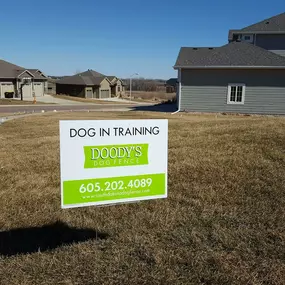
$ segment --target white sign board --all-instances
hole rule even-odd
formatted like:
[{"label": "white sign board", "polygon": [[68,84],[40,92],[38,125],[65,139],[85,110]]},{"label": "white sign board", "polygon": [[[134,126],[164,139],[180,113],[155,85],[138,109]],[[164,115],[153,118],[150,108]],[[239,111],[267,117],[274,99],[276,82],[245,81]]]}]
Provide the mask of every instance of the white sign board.
[{"label": "white sign board", "polygon": [[167,120],[76,120],[72,121],[60,121],[60,152],[61,186],[61,202],[62,208],[67,208],[110,204],[162,198],[167,198],[168,124]]}]

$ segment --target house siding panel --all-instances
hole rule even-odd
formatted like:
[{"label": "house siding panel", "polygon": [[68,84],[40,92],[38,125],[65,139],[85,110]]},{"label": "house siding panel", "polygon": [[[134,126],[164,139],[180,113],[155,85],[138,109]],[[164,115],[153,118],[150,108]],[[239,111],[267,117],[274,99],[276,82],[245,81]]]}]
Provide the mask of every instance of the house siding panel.
[{"label": "house siding panel", "polygon": [[56,84],[56,90],[57,94],[61,94],[66,95],[80,97],[85,97],[85,86],[76,85],[62,84]]},{"label": "house siding panel", "polygon": [[285,34],[257,34],[256,37],[255,45],[268,50],[275,50],[279,51],[284,50],[285,52]]},{"label": "house siding panel", "polygon": [[[207,112],[218,112],[260,114],[285,114],[285,70],[224,70],[182,70],[182,84],[181,91],[182,95],[180,107],[182,111]],[[227,104],[228,83],[242,83],[246,84],[245,97],[245,102],[243,105],[231,104]]]}]

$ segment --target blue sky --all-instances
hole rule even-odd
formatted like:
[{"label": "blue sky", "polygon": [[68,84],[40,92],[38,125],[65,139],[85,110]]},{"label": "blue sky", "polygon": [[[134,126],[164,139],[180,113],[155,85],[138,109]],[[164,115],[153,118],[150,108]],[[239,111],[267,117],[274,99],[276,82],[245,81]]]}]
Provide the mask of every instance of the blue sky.
[{"label": "blue sky", "polygon": [[58,0],[40,1],[30,0],[22,1],[14,0],[1,3],[0,29],[2,38],[0,46],[0,58],[28,68],[37,68],[49,75],[67,75],[88,69],[92,69],[108,75],[115,75],[122,78],[127,77],[136,72],[142,77],[167,79],[176,75],[173,66],[181,46],[218,46],[227,43],[227,36],[229,28],[241,28],[285,11],[285,5],[284,0],[261,1],[240,0],[235,2],[227,0],[194,0],[122,0],[118,1],[112,0],[105,1],[91,0]]}]

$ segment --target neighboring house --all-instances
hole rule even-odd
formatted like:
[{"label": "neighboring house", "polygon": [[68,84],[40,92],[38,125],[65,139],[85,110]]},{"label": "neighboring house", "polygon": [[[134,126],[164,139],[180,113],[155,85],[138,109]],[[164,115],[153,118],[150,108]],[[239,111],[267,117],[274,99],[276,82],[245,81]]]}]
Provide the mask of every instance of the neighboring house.
[{"label": "neighboring house", "polygon": [[20,98],[22,94],[23,99],[30,98],[34,96],[39,97],[44,95],[45,85],[46,87],[47,78],[40,70],[36,69],[26,69],[3,60],[0,60],[0,98],[12,97],[15,98]]},{"label": "neighboring house", "polygon": [[111,95],[112,95],[116,97],[125,94],[125,85],[123,81],[115,76],[107,76],[108,80],[110,81],[111,91]]},{"label": "neighboring house", "polygon": [[[253,36],[253,41],[248,44],[248,39],[241,31],[230,32],[232,36],[230,43],[220,47],[213,48],[182,47],[180,51],[174,68],[178,70],[178,89],[177,96],[178,108],[182,111],[205,112],[218,112],[235,113],[258,114],[268,114],[285,115],[285,57],[280,55],[285,48],[282,44],[282,40],[273,47],[270,43],[271,39],[276,35],[285,35],[285,20],[284,13],[249,27],[250,33],[257,25],[262,32],[268,25],[267,36],[269,42],[261,47],[258,40],[259,33]],[[278,45],[278,52],[271,52],[276,51]],[[236,38],[236,34],[241,35]],[[275,26],[276,30],[272,30]],[[268,49],[264,49],[267,45]]]},{"label": "neighboring house", "polygon": [[64,94],[72,96],[82,97],[87,98],[111,98],[111,92],[113,89],[113,93],[116,97],[120,93],[124,93],[124,85],[121,80],[114,76],[109,77],[93,70],[87,70],[87,71],[77,74],[73,76],[67,76],[61,79],[56,82],[56,94]]},{"label": "neighboring house", "polygon": [[228,38],[229,42],[238,41],[236,40],[247,42],[255,45],[278,54],[285,56],[285,13],[283,13],[255,24],[249,26],[239,30],[230,30]]},{"label": "neighboring house", "polygon": [[177,78],[169,78],[171,79],[167,80],[165,85],[166,87],[166,92],[169,93],[176,93],[177,91]]},{"label": "neighboring house", "polygon": [[161,92],[165,93],[166,91],[166,85],[165,81],[154,81],[155,87],[155,91],[157,92]]},{"label": "neighboring house", "polygon": [[56,82],[59,80],[55,79],[54,79],[50,77],[48,77],[47,82],[46,90],[45,93],[51,95],[55,95],[56,93]]}]

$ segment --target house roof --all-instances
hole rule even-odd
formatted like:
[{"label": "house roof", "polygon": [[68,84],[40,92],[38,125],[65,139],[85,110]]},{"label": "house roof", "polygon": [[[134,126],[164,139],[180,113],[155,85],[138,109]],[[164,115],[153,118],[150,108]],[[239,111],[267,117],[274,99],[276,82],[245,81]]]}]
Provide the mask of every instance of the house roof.
[{"label": "house roof", "polygon": [[108,81],[111,81],[117,77],[115,76],[108,76],[106,77],[110,80]]},{"label": "house roof", "polygon": [[0,78],[17,78],[21,75],[26,72],[30,74],[30,76],[31,76],[36,79],[46,79],[46,78],[40,70],[36,69],[27,69],[21,66],[19,66],[4,60],[0,60]]},{"label": "house roof", "polygon": [[25,68],[11,63],[3,60],[0,60],[0,78],[9,78],[13,79],[16,78],[25,72],[28,72],[33,78],[38,79],[45,79],[45,76],[40,75],[43,74],[37,69],[25,69]]},{"label": "house roof", "polygon": [[251,67],[261,67],[265,68],[280,67],[285,69],[285,57],[276,54],[259,47],[247,43],[241,42],[232,42],[228,44],[221,47],[217,47],[213,48],[207,47],[198,48],[192,47],[182,47],[180,51],[174,68],[184,67],[187,68],[197,68],[210,67],[214,68],[231,67],[243,67],[247,68]]},{"label": "house roof", "polygon": [[61,84],[80,85],[88,86],[92,86],[94,85],[99,86],[100,84],[106,77],[96,77],[84,75],[81,75],[84,73],[82,73],[71,76],[67,76],[57,81],[56,83]]},{"label": "house roof", "polygon": [[16,78],[19,74],[25,70],[25,68],[13,64],[3,60],[0,60],[0,78]]},{"label": "house roof", "polygon": [[105,79],[110,83],[117,76],[107,76],[105,75],[90,69],[86,71],[72,76],[66,76],[57,81],[56,83],[61,84],[79,85],[94,86],[92,85],[99,86],[104,79]]},{"label": "house roof", "polygon": [[[125,86],[126,85],[124,81],[122,79],[118,78],[115,76],[107,76],[108,80],[113,84],[114,84],[118,81],[120,81],[123,86]],[[115,79],[118,79],[114,82],[111,82]]]},{"label": "house roof", "polygon": [[165,84],[172,86],[176,86],[177,82],[177,78],[171,78],[165,82],[167,83]]},{"label": "house roof", "polygon": [[261,21],[257,23],[246,27],[240,30],[245,31],[271,31],[269,32],[276,31],[284,31],[285,33],[285,13],[282,13],[280,14],[267,19]]},{"label": "house roof", "polygon": [[285,33],[285,12],[267,19],[265,19],[259,22],[246,27],[241,29],[229,30],[229,40],[231,40],[234,33],[248,32],[251,33],[273,33],[271,32],[280,33]]},{"label": "house roof", "polygon": [[106,75],[102,74],[91,69],[88,69],[87,71],[77,74],[78,75],[84,76],[99,77],[106,77]]},{"label": "house roof", "polygon": [[33,74],[35,79],[46,79],[46,76],[38,69],[26,69]]}]

